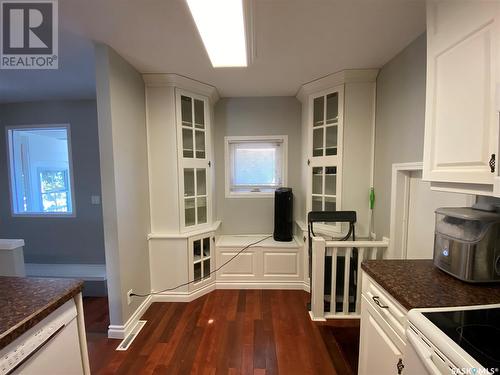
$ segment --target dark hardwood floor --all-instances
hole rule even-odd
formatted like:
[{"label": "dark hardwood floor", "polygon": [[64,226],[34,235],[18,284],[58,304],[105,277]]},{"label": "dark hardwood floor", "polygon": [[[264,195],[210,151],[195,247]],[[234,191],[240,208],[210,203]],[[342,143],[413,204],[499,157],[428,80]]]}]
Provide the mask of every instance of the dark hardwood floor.
[{"label": "dark hardwood floor", "polygon": [[299,291],[273,290],[217,290],[189,303],[153,303],[142,318],[148,322],[127,352],[114,351],[120,341],[107,339],[105,330],[100,332],[106,319],[101,313],[96,300],[84,300],[87,328],[93,330],[87,335],[92,374],[250,374],[259,375],[282,374],[356,374],[359,334],[359,320],[339,320],[317,323],[311,321],[306,310],[309,294]]},{"label": "dark hardwood floor", "polygon": [[94,334],[107,333],[107,330],[110,323],[109,320],[109,316],[108,297],[84,297],[83,302],[85,322],[85,326],[87,334]]}]

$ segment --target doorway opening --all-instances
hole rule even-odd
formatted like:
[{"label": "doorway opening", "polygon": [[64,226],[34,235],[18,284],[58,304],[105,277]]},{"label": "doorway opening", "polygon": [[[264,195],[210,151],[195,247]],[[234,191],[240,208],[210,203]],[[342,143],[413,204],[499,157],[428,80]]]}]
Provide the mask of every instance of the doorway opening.
[{"label": "doorway opening", "polygon": [[439,207],[469,207],[475,203],[475,196],[465,194],[440,191],[431,189],[430,182],[422,180],[422,173],[423,163],[417,162],[415,163],[403,163],[393,164],[392,171],[390,226],[390,244],[387,254],[387,259],[432,259],[433,255],[434,231],[434,211]]}]

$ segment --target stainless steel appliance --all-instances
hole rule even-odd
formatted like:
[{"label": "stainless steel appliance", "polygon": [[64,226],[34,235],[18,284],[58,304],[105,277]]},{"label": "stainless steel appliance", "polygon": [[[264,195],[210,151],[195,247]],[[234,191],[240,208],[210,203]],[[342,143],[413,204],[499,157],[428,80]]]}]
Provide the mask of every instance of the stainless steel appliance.
[{"label": "stainless steel appliance", "polygon": [[471,208],[440,208],[436,211],[436,218],[434,248],[434,264],[439,268],[458,279],[468,282],[500,282],[500,217],[498,213],[483,211]]}]

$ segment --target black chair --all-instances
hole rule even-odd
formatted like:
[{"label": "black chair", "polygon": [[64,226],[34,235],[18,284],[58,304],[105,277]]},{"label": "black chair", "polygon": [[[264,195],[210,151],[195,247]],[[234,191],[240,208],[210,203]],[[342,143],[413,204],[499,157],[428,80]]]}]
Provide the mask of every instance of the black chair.
[{"label": "black chair", "polygon": [[[314,223],[349,223],[349,228],[347,234],[340,238],[333,238],[333,240],[340,241],[346,241],[351,239],[355,242],[355,224],[357,220],[357,216],[355,211],[312,211],[308,213],[308,233],[309,255],[309,273],[312,281],[312,237],[315,236],[314,229]],[[325,271],[324,294],[330,296],[330,301],[325,299],[325,311],[330,311],[330,303],[335,303],[335,311],[342,311],[342,304],[336,303],[336,297],[331,295],[332,265],[332,261],[331,256],[325,256]],[[356,291],[357,285],[356,272],[358,253],[356,248],[353,248],[352,254],[349,285],[349,311],[354,311],[355,307]],[[345,258],[339,255],[337,259],[336,282],[337,286],[336,291],[336,295],[343,295],[344,282]],[[312,295],[312,283],[311,285],[311,297]]]}]

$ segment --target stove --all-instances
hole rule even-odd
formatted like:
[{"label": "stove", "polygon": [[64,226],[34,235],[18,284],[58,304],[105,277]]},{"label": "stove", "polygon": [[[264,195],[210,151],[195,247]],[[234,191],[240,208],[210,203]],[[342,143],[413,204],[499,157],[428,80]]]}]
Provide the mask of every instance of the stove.
[{"label": "stove", "polygon": [[474,310],[444,311],[424,312],[423,315],[485,368],[500,368],[500,308],[485,308]]},{"label": "stove", "polygon": [[421,309],[411,310],[408,315],[409,324],[406,330],[406,335],[408,343],[405,355],[405,374],[410,375],[432,374],[477,375],[495,374],[500,373],[500,304],[492,305],[441,308]]}]

